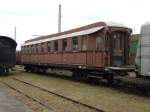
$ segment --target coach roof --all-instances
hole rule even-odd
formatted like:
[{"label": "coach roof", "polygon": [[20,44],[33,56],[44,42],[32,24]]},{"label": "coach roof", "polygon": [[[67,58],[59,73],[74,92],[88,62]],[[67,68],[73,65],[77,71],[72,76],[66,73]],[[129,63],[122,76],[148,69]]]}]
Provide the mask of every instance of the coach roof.
[{"label": "coach roof", "polygon": [[3,39],[8,41],[13,44],[9,44],[15,47],[17,46],[17,44],[15,40],[10,37],[6,36],[4,36],[0,35],[0,39]]},{"label": "coach roof", "polygon": [[122,24],[113,22],[99,22],[95,23],[88,25],[77,28],[70,30],[62,32],[49,35],[45,36],[43,36],[36,38],[25,41],[25,43],[21,46],[31,45],[45,42],[55,40],[61,39],[69,37],[78,36],[84,35],[91,34],[98,31],[103,29],[105,26],[118,27],[126,27]]}]

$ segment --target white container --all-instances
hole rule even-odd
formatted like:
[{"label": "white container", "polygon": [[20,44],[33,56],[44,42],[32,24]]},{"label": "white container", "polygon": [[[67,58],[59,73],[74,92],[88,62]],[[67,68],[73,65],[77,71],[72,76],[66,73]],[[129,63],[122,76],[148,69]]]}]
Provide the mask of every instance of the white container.
[{"label": "white container", "polygon": [[136,57],[135,62],[138,68],[140,74],[144,76],[150,76],[150,23],[146,23],[142,25],[140,34],[138,46],[137,50],[137,54]]}]

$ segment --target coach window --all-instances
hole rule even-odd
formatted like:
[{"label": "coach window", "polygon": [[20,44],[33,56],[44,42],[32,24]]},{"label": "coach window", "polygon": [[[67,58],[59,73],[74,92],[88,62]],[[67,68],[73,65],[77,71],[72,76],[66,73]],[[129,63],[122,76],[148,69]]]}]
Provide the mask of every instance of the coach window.
[{"label": "coach window", "polygon": [[34,52],[34,45],[32,45],[31,48],[31,54],[35,53]]},{"label": "coach window", "polygon": [[24,47],[23,52],[26,53],[26,47]]},{"label": "coach window", "polygon": [[29,46],[26,46],[26,53],[29,53]]},{"label": "coach window", "polygon": [[21,47],[21,51],[23,54],[23,47]]},{"label": "coach window", "polygon": [[29,54],[33,53],[32,52],[32,46],[31,44],[28,48],[29,50]]},{"label": "coach window", "polygon": [[34,45],[34,54],[36,54],[36,45]]},{"label": "coach window", "polygon": [[25,54],[26,52],[26,46],[24,46],[24,50],[23,50]]},{"label": "coach window", "polygon": [[27,48],[27,53],[30,54],[31,48],[29,45]]},{"label": "coach window", "polygon": [[25,47],[23,47],[23,53],[25,53]]},{"label": "coach window", "polygon": [[102,39],[101,37],[96,37],[96,50],[100,50],[101,49]]},{"label": "coach window", "polygon": [[28,46],[28,53],[31,54],[32,52],[32,46],[30,46],[32,45]]},{"label": "coach window", "polygon": [[26,45],[25,51],[26,55],[28,53],[27,50],[28,52],[28,47]]},{"label": "coach window", "polygon": [[25,49],[26,49],[24,45],[23,49],[23,53],[25,53]]},{"label": "coach window", "polygon": [[21,47],[21,52],[24,53],[24,47]]},{"label": "coach window", "polygon": [[121,36],[121,34],[117,33],[119,34],[114,34],[114,50],[122,50],[123,46],[122,47],[123,44]]},{"label": "coach window", "polygon": [[21,47],[21,52],[24,53],[24,47]]},{"label": "coach window", "polygon": [[27,49],[27,53],[30,54],[31,50],[31,46],[28,46]]},{"label": "coach window", "polygon": [[32,48],[31,53],[32,55],[34,52],[34,45],[32,45],[31,50]]},{"label": "coach window", "polygon": [[77,50],[78,46],[78,38],[77,37],[73,37],[72,40],[72,50]]},{"label": "coach window", "polygon": [[41,43],[41,53],[44,53],[44,43]]},{"label": "coach window", "polygon": [[83,35],[85,36],[82,36],[82,51],[88,50],[87,49],[87,35]]},{"label": "coach window", "polygon": [[26,53],[29,53],[29,46],[27,46],[26,49]]},{"label": "coach window", "polygon": [[26,54],[28,49],[26,45],[25,50],[25,52]]},{"label": "coach window", "polygon": [[33,45],[31,45],[30,48],[30,54],[34,53],[33,52]]},{"label": "coach window", "polygon": [[36,45],[34,45],[33,48],[33,52],[35,55],[36,51]]},{"label": "coach window", "polygon": [[31,54],[32,52],[32,48],[31,44],[28,48],[28,53]]},{"label": "coach window", "polygon": [[63,39],[63,45],[62,43],[63,47],[63,51],[66,51],[67,49],[67,39]]},{"label": "coach window", "polygon": [[23,53],[25,53],[25,47],[23,47]]},{"label": "coach window", "polygon": [[36,53],[38,53],[38,45],[37,44],[35,45]]},{"label": "coach window", "polygon": [[58,40],[54,41],[54,51],[58,51],[58,41],[56,41]]},{"label": "coach window", "polygon": [[27,46],[26,48],[26,52],[28,55],[29,51],[29,46]]},{"label": "coach window", "polygon": [[30,52],[29,50],[30,54],[31,54],[33,50],[33,45],[30,45],[29,48]]},{"label": "coach window", "polygon": [[51,42],[48,42],[47,45],[47,51],[50,52],[51,52]]},{"label": "coach window", "polygon": [[38,53],[41,53],[41,46],[42,45],[38,44]]}]

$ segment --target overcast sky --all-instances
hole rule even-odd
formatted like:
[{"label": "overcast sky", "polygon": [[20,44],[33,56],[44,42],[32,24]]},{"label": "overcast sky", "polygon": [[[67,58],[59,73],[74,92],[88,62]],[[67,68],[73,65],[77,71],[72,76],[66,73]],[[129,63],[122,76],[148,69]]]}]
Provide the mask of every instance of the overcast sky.
[{"label": "overcast sky", "polygon": [[100,21],[112,21],[122,23],[131,28],[132,28],[134,33],[139,33],[140,31],[140,26],[144,23],[148,21],[150,21],[150,13],[149,15],[150,8],[148,0],[0,0],[0,35],[10,36],[10,37],[14,38],[14,30],[16,25],[17,31],[17,40],[18,45],[17,49],[20,49],[20,46],[25,40],[30,39],[35,37],[32,35],[46,35],[54,33],[56,33],[58,29],[57,27],[58,17],[58,6],[61,2],[62,6],[62,31],[68,30],[74,28],[84,25]]}]

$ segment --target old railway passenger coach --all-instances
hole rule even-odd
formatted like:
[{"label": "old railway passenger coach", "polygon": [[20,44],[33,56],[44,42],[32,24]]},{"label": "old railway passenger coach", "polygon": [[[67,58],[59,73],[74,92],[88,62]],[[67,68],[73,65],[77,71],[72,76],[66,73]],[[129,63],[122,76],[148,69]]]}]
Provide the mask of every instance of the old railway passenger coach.
[{"label": "old railway passenger coach", "polygon": [[0,36],[0,73],[7,72],[9,72],[10,69],[14,67],[16,63],[15,56],[16,48],[17,44],[16,41],[9,37],[5,36]]},{"label": "old railway passenger coach", "polygon": [[59,33],[51,34],[52,35],[43,36],[29,40],[25,41],[25,43],[21,46],[22,56],[22,62],[25,66],[25,70],[28,71],[35,71],[39,70],[41,71],[45,71],[49,68],[63,68],[72,70],[74,72],[81,71],[88,71],[92,70],[97,71],[106,71],[107,66],[108,67],[114,67],[119,66],[128,65],[129,57],[129,49],[128,51],[129,43],[129,38],[131,33],[131,29],[124,26],[124,25],[112,22],[99,22],[92,24],[73,29]]}]

